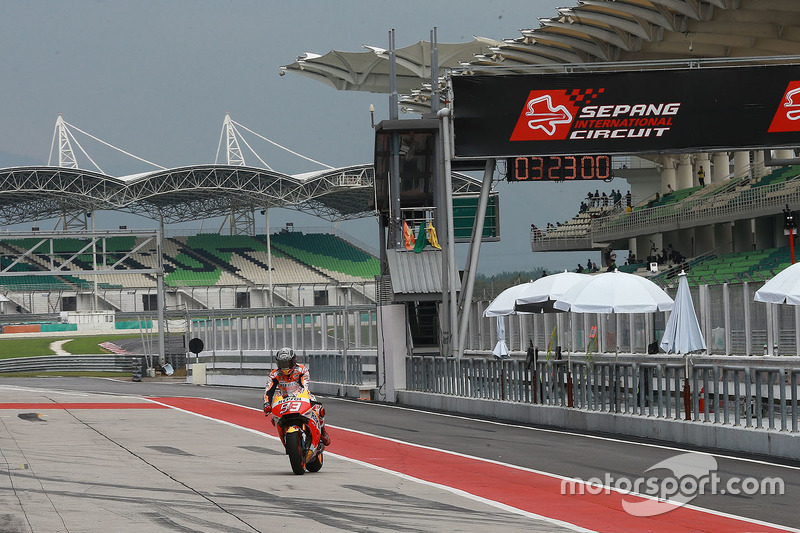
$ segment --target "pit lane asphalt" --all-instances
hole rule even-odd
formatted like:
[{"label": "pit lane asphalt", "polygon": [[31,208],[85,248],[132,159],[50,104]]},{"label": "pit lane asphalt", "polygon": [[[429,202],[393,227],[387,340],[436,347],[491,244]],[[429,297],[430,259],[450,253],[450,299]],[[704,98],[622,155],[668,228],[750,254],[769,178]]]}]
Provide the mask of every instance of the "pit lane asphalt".
[{"label": "pit lane asphalt", "polygon": [[[67,516],[59,518],[53,512],[38,513],[52,521],[42,531],[108,531],[102,527],[119,512],[116,531],[134,530],[147,524],[163,530],[230,531],[272,531],[264,523],[296,526],[299,518],[290,511],[293,506],[304,507],[319,498],[323,509],[303,516],[312,531],[432,531],[431,516],[437,516],[463,531],[486,531],[486,517],[518,525],[511,530],[519,530],[519,517],[470,502],[468,506],[479,514],[464,513],[464,502],[441,495],[442,490],[420,493],[423,488],[407,482],[399,492],[396,481],[373,480],[374,471],[349,471],[353,465],[341,465],[340,472],[327,461],[324,472],[336,471],[343,477],[324,490],[307,494],[309,475],[293,478],[279,444],[265,445],[264,437],[246,435],[197,426],[192,417],[160,423],[151,419],[168,413],[134,412],[93,411],[89,421],[70,421],[68,413],[46,413],[46,423],[18,418],[12,423],[31,431],[29,443],[6,444],[6,465],[24,478],[27,454],[60,454],[58,480],[76,478],[63,489],[66,495],[92,494],[77,505],[80,510],[68,515],[70,520],[82,516],[81,527],[66,528]],[[377,403],[323,397],[330,425],[581,479],[605,476],[637,478],[657,463],[686,451],[676,447],[613,439],[401,408]],[[193,386],[174,379],[136,383],[98,378],[52,378],[0,378],[1,402],[27,401],[55,394],[65,402],[73,392],[110,394],[117,397],[182,396],[212,398],[260,410],[261,389]],[[720,477],[780,477],[785,482],[785,495],[703,495],[692,501],[694,506],[797,528],[796,502],[800,493],[800,465],[716,455]],[[29,487],[19,490],[2,481],[4,500],[25,508],[25,497],[51,508],[39,476],[51,477],[54,473],[28,472]],[[190,483],[167,482],[172,467],[180,462],[180,473],[192,472]],[[16,519],[13,531],[29,531],[18,513],[11,517],[0,504],[0,518]],[[414,494],[407,506],[419,509],[419,513],[394,508],[387,502],[399,502],[408,493]],[[220,493],[226,507],[201,495]],[[562,530],[551,524],[538,524],[533,531]],[[76,431],[82,435],[69,445],[60,442]],[[338,503],[331,500],[330,491],[348,496]],[[225,492],[214,480],[228,479]],[[375,494],[382,494],[382,504],[375,506]],[[110,499],[96,496],[106,491]],[[369,498],[367,506],[358,498]],[[73,457],[70,449],[81,450]],[[275,492],[276,485],[287,490]]]}]

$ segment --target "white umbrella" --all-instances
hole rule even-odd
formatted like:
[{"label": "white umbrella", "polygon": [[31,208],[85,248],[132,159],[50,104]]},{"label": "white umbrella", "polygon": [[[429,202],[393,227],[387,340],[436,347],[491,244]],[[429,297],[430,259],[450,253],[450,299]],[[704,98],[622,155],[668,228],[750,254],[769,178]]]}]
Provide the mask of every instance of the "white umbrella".
[{"label": "white umbrella", "polygon": [[548,303],[551,308],[553,302],[563,296],[567,291],[578,283],[590,277],[586,274],[565,271],[563,272],[546,276],[524,285],[517,295],[515,309],[519,312],[531,312],[541,310],[548,310]]},{"label": "white umbrella", "polygon": [[590,277],[589,275],[566,271],[561,273],[545,276],[533,281],[510,287],[499,294],[487,307],[483,313],[485,317],[504,316],[511,314],[558,311],[553,309],[552,305],[555,300],[578,282]]},{"label": "white umbrella", "polygon": [[509,357],[509,351],[505,339],[505,331],[504,316],[497,316],[497,323],[496,327],[498,340],[492,352],[495,356],[501,359]]},{"label": "white umbrella", "polygon": [[667,321],[660,345],[666,353],[687,354],[708,349],[697,318],[687,280],[686,274],[682,272],[679,276],[679,283],[672,312]]},{"label": "white umbrella", "polygon": [[502,316],[514,314],[516,300],[519,294],[524,290],[526,286],[532,285],[533,281],[511,287],[500,293],[485,309],[483,314],[485,317]]},{"label": "white umbrella", "polygon": [[794,305],[800,305],[800,263],[795,263],[780,272],[767,282],[755,293],[754,298],[755,301],[770,303],[784,303]]},{"label": "white umbrella", "polygon": [[613,271],[591,276],[575,285],[555,302],[554,307],[561,310],[582,313],[646,313],[671,310],[673,305],[673,300],[660,288],[650,280],[639,276],[617,271]]}]

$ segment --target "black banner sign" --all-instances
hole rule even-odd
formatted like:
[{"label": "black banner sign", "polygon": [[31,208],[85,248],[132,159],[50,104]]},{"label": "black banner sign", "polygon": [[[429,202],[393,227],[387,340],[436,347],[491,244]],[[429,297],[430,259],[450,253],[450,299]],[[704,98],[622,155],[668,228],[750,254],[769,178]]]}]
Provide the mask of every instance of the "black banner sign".
[{"label": "black banner sign", "polygon": [[649,153],[775,147],[800,145],[800,66],[763,66],[578,74],[508,75],[504,76],[466,75],[453,77],[455,158],[476,158],[542,155]]}]

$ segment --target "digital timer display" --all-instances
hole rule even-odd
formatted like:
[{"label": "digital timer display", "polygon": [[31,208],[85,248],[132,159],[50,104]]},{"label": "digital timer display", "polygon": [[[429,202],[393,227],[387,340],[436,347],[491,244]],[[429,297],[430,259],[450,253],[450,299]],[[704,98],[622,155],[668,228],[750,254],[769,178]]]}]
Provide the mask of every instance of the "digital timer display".
[{"label": "digital timer display", "polygon": [[511,158],[507,159],[507,181],[555,181],[572,180],[576,181],[591,180],[607,180],[612,178],[611,167],[611,157],[607,155],[581,155],[576,156],[532,156]]}]

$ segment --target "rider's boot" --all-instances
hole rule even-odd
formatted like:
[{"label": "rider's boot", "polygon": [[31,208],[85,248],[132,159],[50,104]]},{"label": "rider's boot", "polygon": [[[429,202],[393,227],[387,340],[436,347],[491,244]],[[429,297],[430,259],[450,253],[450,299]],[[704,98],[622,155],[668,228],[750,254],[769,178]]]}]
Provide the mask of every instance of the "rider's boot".
[{"label": "rider's boot", "polygon": [[329,436],[324,426],[323,427],[321,433],[321,438],[320,436],[321,441],[325,446],[329,446],[331,441]]}]

